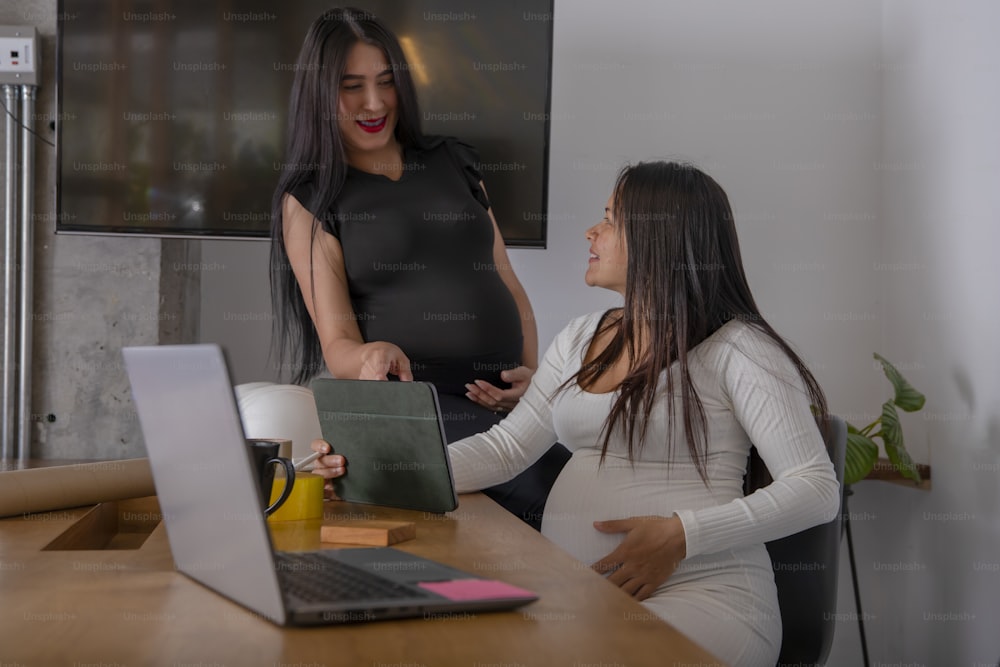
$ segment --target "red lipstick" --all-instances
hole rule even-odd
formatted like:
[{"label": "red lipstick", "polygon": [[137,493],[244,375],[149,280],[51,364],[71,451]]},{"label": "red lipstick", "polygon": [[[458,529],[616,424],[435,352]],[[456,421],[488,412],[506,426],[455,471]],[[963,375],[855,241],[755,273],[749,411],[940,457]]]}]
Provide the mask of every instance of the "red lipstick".
[{"label": "red lipstick", "polygon": [[368,133],[377,133],[385,129],[387,117],[384,116],[380,118],[369,120],[360,120],[356,121],[357,125],[364,131]]}]

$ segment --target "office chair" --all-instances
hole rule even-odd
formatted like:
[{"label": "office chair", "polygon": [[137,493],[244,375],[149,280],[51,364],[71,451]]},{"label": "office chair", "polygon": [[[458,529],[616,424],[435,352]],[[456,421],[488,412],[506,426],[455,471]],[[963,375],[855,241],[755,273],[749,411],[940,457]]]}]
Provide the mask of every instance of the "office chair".
[{"label": "office chair", "polygon": [[[821,665],[825,663],[831,647],[836,624],[838,567],[842,529],[844,518],[843,486],[847,431],[845,421],[831,414],[824,437],[838,480],[842,485],[841,513],[832,521],[765,544],[773,565],[783,630],[783,634],[778,665]],[[756,451],[752,447],[744,487],[746,494],[770,482],[770,476]]]},{"label": "office chair", "polygon": [[321,429],[312,391],[303,386],[266,382],[256,382],[238,385],[234,388],[245,436],[249,438],[292,440],[292,456],[297,459],[311,454],[310,444],[312,440],[322,437]]}]

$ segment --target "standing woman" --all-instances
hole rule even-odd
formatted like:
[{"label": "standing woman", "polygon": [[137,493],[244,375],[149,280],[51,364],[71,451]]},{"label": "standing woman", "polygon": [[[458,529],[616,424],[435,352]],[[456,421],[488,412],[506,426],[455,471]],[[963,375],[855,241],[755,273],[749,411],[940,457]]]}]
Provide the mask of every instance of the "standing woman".
[{"label": "standing woman", "polygon": [[[449,441],[488,429],[520,400],[537,365],[537,334],[530,302],[512,269],[479,172],[475,149],[451,137],[424,137],[409,65],[395,36],[372,13],[341,7],[322,14],[309,28],[298,59],[290,103],[287,155],[272,204],[271,289],[277,312],[276,331],[282,361],[290,350],[294,382],[303,383],[326,368],[337,378],[432,381],[438,391]],[[557,445],[519,478],[487,492],[493,498],[537,528],[548,490],[569,454]]]}]

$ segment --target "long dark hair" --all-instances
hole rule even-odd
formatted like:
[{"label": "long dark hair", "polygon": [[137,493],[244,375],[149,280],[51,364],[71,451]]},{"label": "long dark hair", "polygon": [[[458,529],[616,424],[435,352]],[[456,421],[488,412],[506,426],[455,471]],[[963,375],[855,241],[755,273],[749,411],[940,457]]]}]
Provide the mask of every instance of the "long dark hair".
[{"label": "long dark hair", "polygon": [[[348,7],[331,9],[317,18],[310,26],[297,59],[289,106],[286,155],[272,201],[270,280],[272,305],[276,313],[273,329],[272,346],[277,348],[279,368],[285,368],[285,360],[291,358],[292,382],[303,383],[325,367],[319,338],[290,265],[284,241],[283,203],[285,195],[303,183],[310,182],[314,185],[310,200],[299,202],[316,216],[325,216],[339,195],[347,174],[347,157],[337,122],[340,83],[351,48],[358,43],[370,44],[382,49],[392,71],[397,98],[397,119],[394,136],[402,148],[420,146],[423,142],[417,98],[408,63],[397,38],[376,16],[364,10]],[[314,216],[312,234],[314,242],[321,222]],[[312,261],[310,252],[310,277],[312,272]]]},{"label": "long dark hair", "polygon": [[[613,330],[609,345],[562,386],[589,387],[613,367],[615,361],[625,357],[630,366],[604,427],[601,460],[605,459],[612,431],[622,428],[627,438],[629,458],[633,461],[642,445],[657,393],[660,373],[677,362],[685,437],[691,458],[706,486],[707,426],[704,410],[690,376],[689,355],[692,349],[730,320],[739,320],[765,334],[777,344],[797,368],[814,407],[818,423],[826,422],[827,408],[823,391],[799,357],[761,315],[746,280],[733,215],[726,193],[715,180],[692,165],[673,162],[648,162],[622,168],[614,188],[613,216],[626,245],[628,255],[625,300],[620,318],[605,316],[595,337]],[[675,383],[671,372],[666,372],[667,415],[673,415]],[[673,442],[667,444],[673,458]]]}]

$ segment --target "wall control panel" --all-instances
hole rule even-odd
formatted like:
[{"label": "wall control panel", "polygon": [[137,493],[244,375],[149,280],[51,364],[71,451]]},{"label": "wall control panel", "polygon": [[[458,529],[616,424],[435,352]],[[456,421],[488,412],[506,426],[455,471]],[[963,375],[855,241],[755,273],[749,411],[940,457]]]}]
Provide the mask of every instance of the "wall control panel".
[{"label": "wall control panel", "polygon": [[37,85],[39,68],[37,43],[38,41],[36,28],[29,26],[0,26],[0,84],[12,84]]}]

